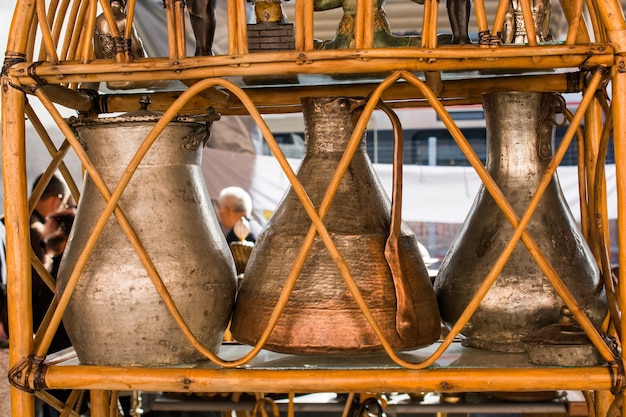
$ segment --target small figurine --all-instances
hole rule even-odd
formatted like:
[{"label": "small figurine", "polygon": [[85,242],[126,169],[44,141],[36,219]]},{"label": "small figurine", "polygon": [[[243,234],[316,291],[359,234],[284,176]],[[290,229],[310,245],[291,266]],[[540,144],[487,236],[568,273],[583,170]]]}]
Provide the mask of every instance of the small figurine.
[{"label": "small figurine", "polygon": [[[521,7],[521,0],[511,0],[511,9],[506,13],[505,22],[503,28],[503,43],[523,44],[528,42],[527,33]],[[550,17],[551,11],[550,0],[531,0],[533,23],[536,35],[536,42],[544,42],[552,40],[552,36],[549,32]]]},{"label": "small figurine", "polygon": [[216,21],[215,11],[216,5],[216,0],[187,0],[186,4],[188,11],[192,28],[196,42],[195,56],[209,56],[213,55],[212,47],[215,33]]},{"label": "small figurine", "polygon": [[254,4],[255,15],[256,19],[256,23],[267,22],[273,22],[284,23],[286,19],[281,0],[249,0],[247,1]]},{"label": "small figurine", "polygon": [[114,38],[110,27],[104,13],[99,15],[96,19],[94,34],[94,53],[97,58],[115,58],[117,51],[129,52],[132,58],[142,57],[146,56],[142,42],[136,33],[135,28],[131,28],[130,45],[125,41],[126,23],[126,18],[125,9],[126,5],[125,0],[110,0],[110,4],[111,10],[115,18],[120,37]]},{"label": "small figurine", "polygon": [[[341,22],[340,22],[334,39],[320,42],[316,45],[317,49],[335,49],[354,48],[354,42],[355,21],[357,4],[357,0],[314,0],[314,11],[322,11],[342,7],[344,12]],[[390,28],[386,19],[386,15],[383,7],[385,0],[374,0],[374,34],[373,47],[382,47],[420,46],[420,38],[417,36],[398,36],[391,34]]]}]

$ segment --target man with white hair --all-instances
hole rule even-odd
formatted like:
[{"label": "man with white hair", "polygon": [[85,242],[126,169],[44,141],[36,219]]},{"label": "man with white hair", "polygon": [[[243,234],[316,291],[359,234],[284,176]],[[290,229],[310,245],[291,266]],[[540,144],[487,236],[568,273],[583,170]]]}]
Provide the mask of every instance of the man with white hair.
[{"label": "man with white hair", "polygon": [[252,212],[252,201],[250,195],[246,191],[239,187],[232,186],[221,190],[217,201],[216,214],[228,243],[235,241],[241,240],[235,233],[233,229],[236,224],[243,218],[247,219],[250,229],[248,234],[243,240],[255,242],[257,236],[261,229],[261,226],[251,218]]}]

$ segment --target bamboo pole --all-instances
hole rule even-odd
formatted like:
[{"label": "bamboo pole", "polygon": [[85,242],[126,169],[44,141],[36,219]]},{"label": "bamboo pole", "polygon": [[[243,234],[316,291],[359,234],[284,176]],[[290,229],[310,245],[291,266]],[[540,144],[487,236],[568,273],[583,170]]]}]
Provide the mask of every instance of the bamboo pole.
[{"label": "bamboo pole", "polygon": [[[77,11],[76,26],[81,28],[85,26],[85,22],[87,22],[87,26],[91,25],[95,20],[92,22],[89,14],[90,8],[90,2],[86,1],[78,1],[76,2],[79,6],[79,9]],[[80,59],[79,51],[81,50],[80,45],[81,36],[82,30],[74,30],[76,31],[71,31],[70,42],[68,46],[67,55],[68,59]],[[71,27],[72,26],[68,26],[68,32]]]},{"label": "bamboo pole", "polygon": [[[594,197],[596,193],[594,178],[597,168],[596,163],[598,155],[598,149],[602,128],[602,114],[601,109],[595,97],[585,115],[585,123],[584,128],[586,141],[584,150],[586,174],[586,182],[589,196],[588,203],[589,211],[594,217],[598,214],[596,201]],[[599,263],[600,257],[598,245],[598,232],[594,222],[590,226],[589,233],[586,237],[595,259]]]},{"label": "bamboo pole", "polygon": [[243,368],[239,369],[163,368],[128,368],[81,366],[49,366],[45,374],[45,383],[50,390],[71,387],[78,389],[101,389],[182,392],[265,392],[269,386],[276,392],[296,392],[300,393],[319,392],[414,392],[419,391],[442,392],[466,392],[560,390],[607,390],[611,388],[611,378],[607,369],[602,367],[544,368],[467,368],[426,369],[419,371],[391,368],[379,369],[266,369]]},{"label": "bamboo pole", "polygon": [[96,19],[97,19],[97,2],[94,0],[88,2],[88,7],[86,13],[86,22],[85,26],[80,28],[79,43],[81,44],[77,46],[77,54],[80,52],[82,56],[81,60],[83,64],[88,64],[92,57],[91,50],[92,52],[92,42]]},{"label": "bamboo pole", "polygon": [[[63,38],[63,43],[61,47],[61,52],[60,56],[65,60],[70,60],[75,58],[74,55],[70,55],[70,46],[72,41],[76,36],[78,32],[73,30],[73,27],[70,25],[66,25]],[[72,1],[71,6],[69,13],[68,20],[72,22],[76,22],[76,24],[82,26],[82,21],[78,21],[79,12],[86,2],[76,1]]]},{"label": "bamboo pole", "polygon": [[174,6],[174,0],[164,0],[166,18],[167,32],[168,52],[168,56],[170,60],[174,60],[178,58],[177,49],[176,35],[177,33],[176,28]]},{"label": "bamboo pole", "polygon": [[56,52],[56,46],[53,40],[51,31],[48,22],[46,18],[45,0],[36,0],[37,15],[40,32],[42,39],[43,45],[45,49],[46,53],[51,64],[55,65],[59,63],[58,56]]},{"label": "bamboo pole", "polygon": [[[127,2],[126,13],[126,28],[124,36],[127,45],[130,44],[132,35],[134,32],[134,28],[133,24],[134,20],[136,0],[130,0]],[[126,52],[125,59],[128,62],[132,61],[133,59],[131,48],[129,48],[124,52]]]},{"label": "bamboo pole", "polygon": [[[56,18],[56,16],[59,6],[59,0],[53,0],[48,3],[47,22],[49,28],[51,28],[50,33],[52,41],[55,46],[55,51],[58,44],[59,22]],[[46,54],[45,49],[40,47],[39,60],[45,60]],[[59,14],[64,15],[65,10],[62,7]]]},{"label": "bamboo pole", "polygon": [[572,1],[564,0],[560,0],[560,5],[568,23],[568,31],[566,39],[566,44],[571,45],[577,42],[581,43],[585,43],[590,41],[589,35],[586,24],[583,18],[583,0],[576,0]]},{"label": "bamboo pole", "polygon": [[[25,131],[23,112],[25,102],[23,93],[10,85],[8,77],[3,74],[2,81],[3,92],[2,97],[2,171],[5,193],[12,197],[5,200],[5,223],[7,238],[6,254],[8,283],[7,288],[7,296],[11,301],[8,306],[9,327],[14,330],[10,332],[9,356],[9,365],[13,367],[25,360],[32,351],[32,333],[33,321],[30,306],[31,302],[30,235],[27,202]],[[31,417],[34,413],[34,396],[11,386],[11,407],[14,417]],[[13,26],[11,34],[18,37],[19,32]],[[10,46],[16,46],[10,42]]]},{"label": "bamboo pole", "polygon": [[110,403],[111,397],[109,391],[95,389],[90,391],[90,417],[110,417]]},{"label": "bamboo pole", "polygon": [[499,0],[498,6],[496,12],[493,23],[491,35],[492,38],[501,38],[502,34],[502,31],[505,19],[505,16],[509,8],[509,0]]},{"label": "bamboo pole", "polygon": [[228,31],[228,55],[236,55],[239,49],[238,42],[238,33],[236,29],[238,24],[237,17],[237,0],[227,0],[227,22],[229,30]]},{"label": "bamboo pole", "polygon": [[185,25],[184,12],[185,4],[183,0],[174,0],[174,22],[176,44],[177,55],[177,59],[181,59],[186,57],[186,44]]},{"label": "bamboo pole", "polygon": [[[497,69],[507,64],[512,69],[530,69],[573,68],[581,65],[598,66],[610,66],[613,61],[612,48],[595,44],[590,46],[567,47],[567,55],[560,55],[566,51],[559,45],[546,47],[524,48],[524,55],[519,48],[491,48],[487,49],[441,48],[427,52],[421,49],[403,48],[378,49],[368,50],[367,54],[350,50],[326,51],[313,51],[309,61],[302,53],[288,52],[279,52],[271,54],[251,54],[230,58],[216,56],[211,59],[196,60],[191,58],[165,64],[158,59],[148,59],[126,64],[121,68],[110,61],[87,66],[71,64],[52,66],[45,63],[30,69],[40,78],[51,84],[58,83],[61,78],[66,82],[85,82],[85,70],[91,74],[90,81],[102,81],[111,79],[141,81],[159,78],[180,80],[230,76],[244,76],[253,73],[261,75],[273,75],[279,67],[283,73],[317,74],[327,72],[330,64],[336,74],[352,74],[390,71],[396,69],[411,71],[444,71],[452,68],[456,70]],[[12,73],[21,83],[28,85],[34,83],[29,73],[29,65],[18,64],[11,68]],[[367,65],[363,66],[363,58],[368,59]],[[467,49],[466,55],[460,52]],[[309,62],[303,65],[304,58]]]},{"label": "bamboo pole", "polygon": [[[618,68],[626,65],[625,58],[621,56],[617,58],[616,66],[612,70],[612,75],[613,103],[612,103],[614,126],[614,140],[617,200],[617,226],[618,230],[626,230],[626,146],[623,146],[626,142],[626,73],[620,72]],[[620,311],[625,311],[626,307],[626,268],[620,267],[618,285],[620,302]],[[619,249],[618,260],[618,265],[626,265],[626,233],[618,233],[617,240]],[[623,320],[618,332],[621,340],[623,340],[626,333],[626,320]]]}]

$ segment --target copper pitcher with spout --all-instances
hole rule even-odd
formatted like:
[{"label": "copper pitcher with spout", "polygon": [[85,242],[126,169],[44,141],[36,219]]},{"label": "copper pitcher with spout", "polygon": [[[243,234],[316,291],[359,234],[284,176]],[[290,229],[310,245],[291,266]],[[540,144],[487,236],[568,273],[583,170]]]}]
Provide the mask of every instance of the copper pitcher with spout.
[{"label": "copper pitcher with spout", "polygon": [[[538,92],[497,92],[483,95],[483,102],[487,127],[487,170],[519,218],[524,214],[552,157],[555,130],[554,116],[563,98],[555,94]],[[524,338],[545,326],[558,322],[564,303],[525,246],[520,240],[494,283],[461,333],[464,345],[496,351],[520,352],[525,350]],[[483,184],[463,225],[443,261],[435,281],[435,287],[442,318],[447,325],[452,326],[463,312],[513,235],[513,228]],[[526,228],[528,233],[594,325],[599,326],[608,311],[598,267],[578,227],[562,194],[556,172],[543,195]]]},{"label": "copper pitcher with spout", "polygon": [[[144,157],[122,195],[118,204],[145,248],[166,288],[191,331],[206,348],[217,353],[232,312],[236,288],[235,266],[217,220],[200,169],[202,141],[208,134],[208,124],[183,116],[177,116],[167,125]],[[92,365],[131,366],[154,366],[195,362],[205,358],[191,344],[162,300],[135,250],[116,218],[112,214],[99,238],[80,277],[64,316],[63,321],[81,363]],[[90,158],[110,190],[115,188],[132,158],[161,115],[148,111],[144,103],[142,110],[117,117],[97,119],[82,118],[70,120]],[[63,257],[58,278],[58,291],[62,294],[72,271],[105,206],[105,200],[87,174],[84,184],[68,246]]]},{"label": "copper pitcher with spout", "polygon": [[[414,235],[404,223],[398,240],[403,268],[403,282],[395,282],[384,252],[390,229],[390,201],[378,179],[367,154],[363,137],[323,221],[334,243],[346,262],[352,275],[376,321],[395,350],[407,350],[430,344],[437,340],[440,333],[440,321],[434,292]],[[321,239],[317,235],[303,265],[290,298],[264,347],[277,352],[313,354],[340,352],[374,352],[383,350],[380,341],[350,293],[342,276]],[[249,344],[256,344],[267,325],[284,283],[290,272],[312,222],[294,191],[290,188],[258,239],[246,268],[236,303],[231,329],[235,340]],[[319,207],[328,185],[355,127],[364,103],[363,99],[344,97],[302,98],[303,113],[305,121],[306,151],[297,175],[315,207]],[[411,318],[402,332],[397,329],[398,314]]]}]

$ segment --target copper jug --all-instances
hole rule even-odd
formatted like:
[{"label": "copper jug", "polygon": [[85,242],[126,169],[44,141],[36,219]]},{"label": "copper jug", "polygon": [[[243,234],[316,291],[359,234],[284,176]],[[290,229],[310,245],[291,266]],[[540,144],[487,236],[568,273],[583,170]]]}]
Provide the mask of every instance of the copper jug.
[{"label": "copper jug", "polygon": [[[530,92],[501,92],[483,95],[483,101],[487,130],[487,169],[517,215],[521,218],[537,188],[543,174],[552,157],[555,127],[553,120],[562,97],[552,93]],[[548,325],[559,321],[561,308],[564,304],[523,243],[519,241],[506,264],[467,325],[461,331],[464,345],[498,351],[520,352],[526,350],[522,338]],[[442,318],[447,325],[452,326],[464,310],[510,240],[514,230],[483,185],[479,190],[469,214],[443,261],[435,281],[435,288]],[[594,325],[598,326],[608,312],[598,267],[568,207],[555,173],[527,226],[526,230]]]},{"label": "copper jug", "polygon": [[[405,350],[427,345],[436,341],[440,333],[440,321],[434,292],[414,235],[406,225],[402,225],[400,240],[405,268],[404,281],[399,284],[410,300],[412,320],[409,333],[400,335],[396,327],[399,288],[395,284],[384,254],[386,240],[390,230],[390,201],[376,175],[366,152],[364,137],[353,158],[324,219],[325,226],[346,263],[373,315],[394,349]],[[290,298],[265,347],[270,350],[291,353],[373,352],[382,350],[381,343],[350,293],[338,269],[319,236],[317,236],[301,270]],[[286,279],[290,272],[310,226],[311,222],[295,192],[290,188],[258,239],[246,268],[235,308],[231,329],[235,340],[249,344],[256,344],[265,328]],[[306,151],[297,175],[315,207],[319,205],[358,120],[364,103],[362,99],[339,97],[302,98],[303,113],[305,121]]]},{"label": "copper jug", "polygon": [[[180,115],[170,122],[156,140],[140,164],[121,197],[119,205],[146,250],[177,307],[190,329],[203,345],[214,352],[218,350],[231,315],[236,289],[235,269],[233,260],[213,209],[200,168],[202,139],[208,136],[208,125]],[[97,242],[81,275],[64,316],[63,321],[81,363],[92,365],[133,366],[153,366],[194,362],[205,358],[190,343],[164,304],[128,238],[112,214]],[[88,155],[110,190],[114,189],[133,156],[161,115],[148,111],[145,104],[142,110],[117,117],[89,119],[70,119]],[[105,200],[87,174],[84,184],[68,246],[63,257],[58,278],[58,291],[62,293],[85,244],[105,206]]]}]

